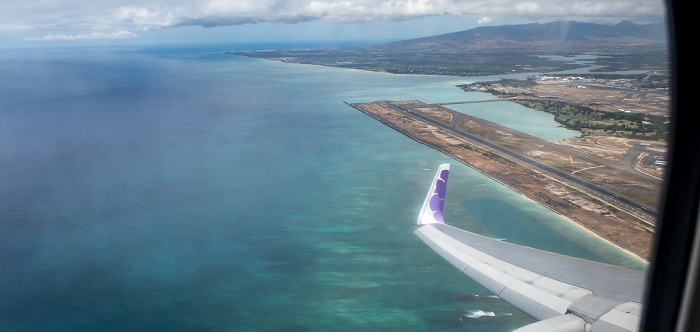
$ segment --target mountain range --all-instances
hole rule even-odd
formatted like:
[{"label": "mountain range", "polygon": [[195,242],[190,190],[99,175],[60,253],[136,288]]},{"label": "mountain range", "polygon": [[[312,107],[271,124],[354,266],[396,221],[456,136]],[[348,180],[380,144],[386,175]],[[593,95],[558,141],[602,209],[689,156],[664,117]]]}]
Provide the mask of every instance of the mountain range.
[{"label": "mountain range", "polygon": [[572,21],[557,21],[543,24],[537,23],[518,25],[488,26],[457,32],[366,47],[367,50],[402,52],[474,52],[497,53],[522,51],[529,54],[545,52],[584,53],[609,54],[609,53],[666,52],[666,31],[664,23],[640,25],[627,21],[612,25],[576,22]]},{"label": "mountain range", "polygon": [[486,26],[464,31],[361,47],[313,49],[236,51],[230,53],[250,57],[263,58],[288,62],[405,74],[472,76],[522,72],[550,72],[572,69],[584,66],[570,61],[555,61],[543,56],[592,54],[603,56],[595,58],[595,64],[602,67],[601,71],[648,70],[668,70],[668,48],[665,25],[661,23],[640,25],[627,21],[612,25],[562,21],[541,24],[537,23],[520,25]]}]

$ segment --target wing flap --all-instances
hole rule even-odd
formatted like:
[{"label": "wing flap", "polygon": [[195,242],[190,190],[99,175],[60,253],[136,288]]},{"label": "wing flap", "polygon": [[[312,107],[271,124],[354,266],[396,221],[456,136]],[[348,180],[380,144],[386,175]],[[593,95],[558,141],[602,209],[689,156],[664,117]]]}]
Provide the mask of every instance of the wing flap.
[{"label": "wing flap", "polygon": [[[435,251],[465,274],[495,294],[537,319],[545,319],[565,314],[569,306],[579,297],[593,293],[587,290],[560,282],[529,271],[484,253],[443,233],[434,225],[424,225],[414,232],[417,236]],[[550,289],[567,289],[564,293],[547,291],[533,286],[534,280],[539,285],[548,284]],[[576,297],[569,291],[581,296]],[[439,225],[441,226],[452,227],[447,225]]]},{"label": "wing flap", "polygon": [[577,316],[569,314],[555,317],[525,326],[514,331],[515,332],[577,332],[584,331],[586,324],[584,320]]},{"label": "wing flap", "polygon": [[[456,242],[466,243],[475,250],[493,257],[497,257],[502,261],[510,263],[529,271],[564,283],[561,289],[552,289],[551,292],[559,292],[571,285],[593,291],[596,295],[620,302],[641,302],[645,277],[644,271],[635,270],[563,255],[514,244],[486,237],[445,224],[432,224],[434,228]],[[552,283],[546,281],[544,287],[552,287]]]},{"label": "wing flap", "polygon": [[462,272],[495,294],[531,316],[541,321],[518,330],[519,332],[536,331],[635,331],[639,324],[642,292],[645,279],[644,272],[562,255],[522,246],[486,237],[445,224],[442,216],[449,164],[442,164],[438,169],[419,215],[418,224],[421,225],[414,233],[433,250]]}]

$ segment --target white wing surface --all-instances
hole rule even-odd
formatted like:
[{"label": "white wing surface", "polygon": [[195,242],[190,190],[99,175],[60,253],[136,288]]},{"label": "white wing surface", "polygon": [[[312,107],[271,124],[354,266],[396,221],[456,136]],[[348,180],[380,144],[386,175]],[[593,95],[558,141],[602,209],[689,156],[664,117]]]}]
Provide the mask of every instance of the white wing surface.
[{"label": "white wing surface", "polygon": [[637,331],[642,309],[642,294],[645,277],[644,272],[562,255],[517,245],[486,237],[447,225],[442,218],[449,164],[444,164],[439,167],[418,218],[419,227],[414,233],[437,253],[454,266],[501,298],[540,321],[516,330],[520,332],[533,331]]}]

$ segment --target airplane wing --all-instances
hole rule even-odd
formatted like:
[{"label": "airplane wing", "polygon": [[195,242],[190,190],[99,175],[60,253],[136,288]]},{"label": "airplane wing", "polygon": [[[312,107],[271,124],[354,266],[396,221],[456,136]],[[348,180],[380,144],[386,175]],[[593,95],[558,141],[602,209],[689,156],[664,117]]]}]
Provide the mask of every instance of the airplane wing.
[{"label": "airplane wing", "polygon": [[443,210],[450,164],[441,164],[434,178],[419,215],[416,235],[432,249],[458,269],[498,296],[539,321],[516,330],[518,332],[545,331],[620,331],[638,331],[642,309],[642,296],[645,272],[567,256],[522,246],[486,237],[450,226],[443,221]]}]

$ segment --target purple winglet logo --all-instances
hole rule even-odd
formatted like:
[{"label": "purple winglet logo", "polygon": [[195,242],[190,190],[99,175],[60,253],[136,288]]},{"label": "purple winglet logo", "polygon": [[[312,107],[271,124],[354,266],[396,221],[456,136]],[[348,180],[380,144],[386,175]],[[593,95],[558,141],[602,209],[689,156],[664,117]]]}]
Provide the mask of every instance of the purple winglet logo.
[{"label": "purple winglet logo", "polygon": [[432,196],[429,203],[430,208],[433,214],[433,218],[440,223],[444,223],[443,214],[444,204],[446,193],[447,181],[449,173],[449,170],[442,170],[435,184],[435,188]]},{"label": "purple winglet logo", "polygon": [[449,162],[444,164],[440,165],[434,177],[425,199],[418,218],[418,224],[423,225],[435,223],[440,223],[445,224],[443,217],[444,202],[445,200],[447,183],[450,167]]}]

